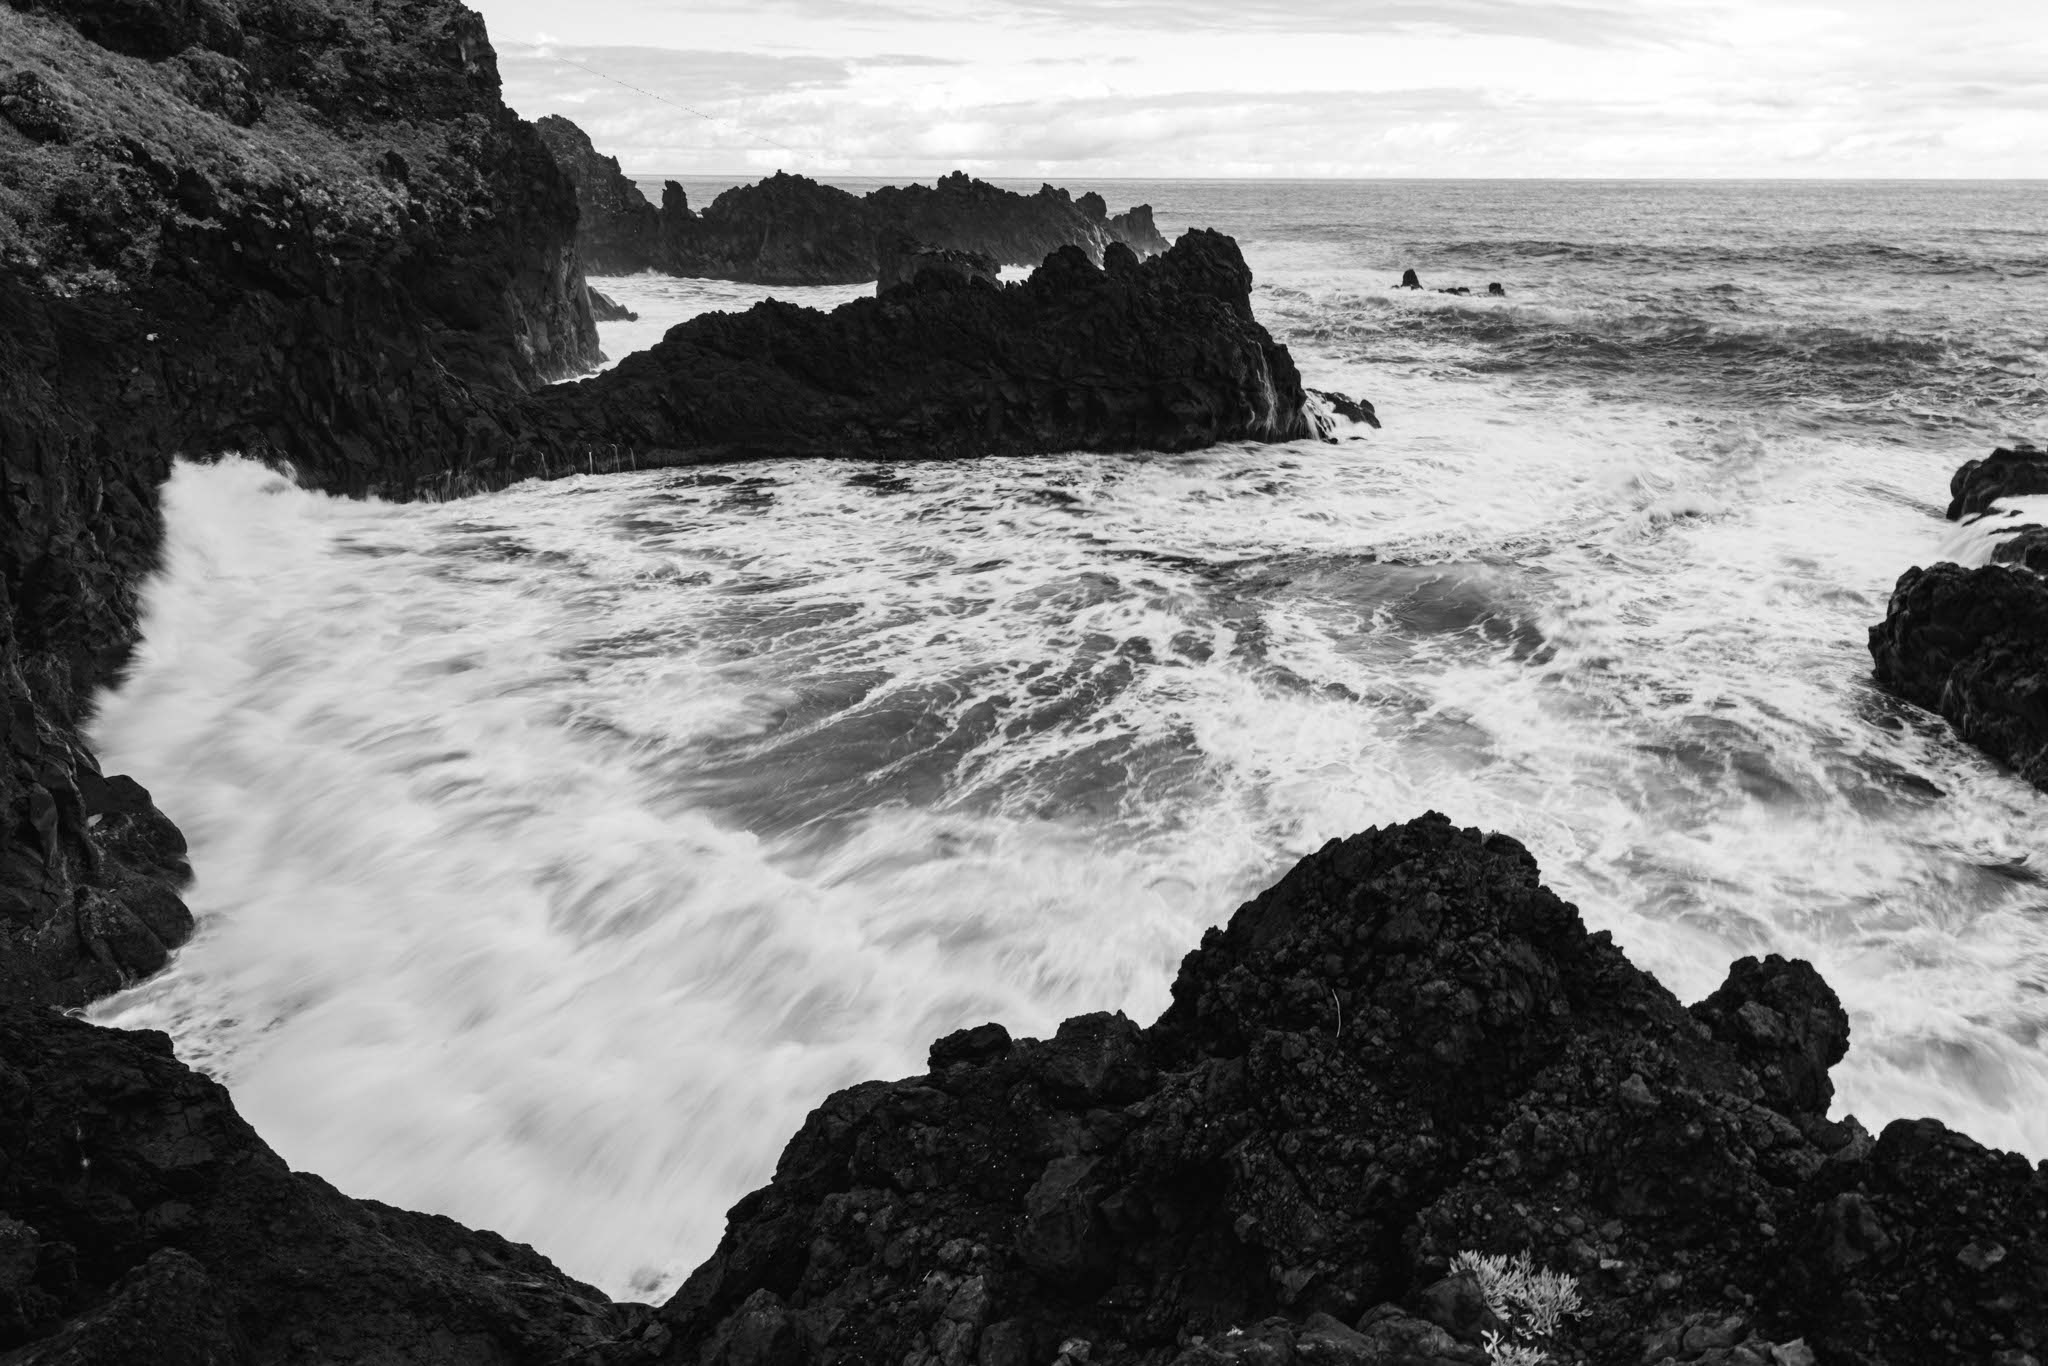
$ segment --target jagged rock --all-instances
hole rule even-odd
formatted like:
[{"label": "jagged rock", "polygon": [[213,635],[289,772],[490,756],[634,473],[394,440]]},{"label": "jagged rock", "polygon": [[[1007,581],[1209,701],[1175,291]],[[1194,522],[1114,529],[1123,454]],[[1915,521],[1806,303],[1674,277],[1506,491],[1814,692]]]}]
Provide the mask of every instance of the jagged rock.
[{"label": "jagged rock", "polygon": [[1419,290],[1423,288],[1416,271],[1411,268],[1404,270],[1401,281],[1397,287],[1402,288]]},{"label": "jagged rock", "polygon": [[450,1221],[347,1198],[313,1176],[293,1173],[237,1115],[224,1089],[176,1062],[166,1035],[101,1029],[45,1010],[0,1007],[0,1209],[0,1353],[27,1345],[12,1361],[117,1364],[149,1362],[219,1363],[325,1359],[426,1363],[545,1362],[637,1330],[647,1311],[612,1305],[597,1291],[563,1275],[531,1249]]},{"label": "jagged rock", "polygon": [[585,271],[601,274],[630,274],[659,266],[663,257],[661,212],[648,202],[636,184],[624,175],[616,158],[599,155],[587,135],[573,122],[555,114],[536,119],[535,130],[574,186],[579,210],[576,244]]},{"label": "jagged rock", "polygon": [[2048,574],[2048,528],[2035,524],[2026,524],[2005,535],[1993,549],[1990,557],[1992,563],[2013,565],[2026,568],[2038,574]]},{"label": "jagged rock", "polygon": [[1950,521],[1986,511],[1994,500],[2008,497],[2048,493],[2048,453],[2021,442],[2013,448],[1997,448],[1988,458],[1968,461],[1955,472],[1950,487],[1952,499],[1945,514]]},{"label": "jagged rock", "polygon": [[[787,1360],[1157,1363],[1483,1361],[1484,1318],[1440,1282],[1454,1250],[1520,1253],[1577,1277],[1583,1311],[1566,1320],[1555,1359],[1753,1363],[1815,1359],[1876,1363],[1971,1362],[2048,1333],[2048,1169],[1980,1149],[1928,1122],[1894,1124],[1871,1150],[1825,1119],[1825,1065],[1840,1056],[1846,1032],[1838,1002],[1805,963],[1745,959],[1713,996],[1689,1012],[1539,883],[1534,861],[1518,844],[1429,817],[1329,844],[1208,936],[1183,964],[1167,1014],[1143,1031],[1114,1016],[1082,1017],[1045,1042],[967,1030],[935,1045],[930,1075],[839,1092],[809,1117],[766,1186],[736,1204],[718,1251],[658,1313],[666,1338],[636,1359],[695,1363],[769,1303]],[[1409,1293],[1437,1323],[1394,1308]],[[951,1312],[972,1285],[972,1313]]]},{"label": "jagged rock", "polygon": [[1898,695],[1947,718],[1962,738],[1980,747],[2036,785],[2048,788],[2048,580],[2022,566],[2000,564],[1971,568],[1941,563],[1909,569],[1898,581],[1883,622],[1869,629],[1869,645],[1879,682]]},{"label": "jagged rock", "polygon": [[395,451],[463,451],[483,413],[598,358],[574,244],[574,192],[532,130],[505,109],[482,21],[452,0],[249,0],[41,0],[0,7],[0,113],[41,142],[0,136],[0,177],[13,195],[0,226],[0,720],[0,995],[76,1005],[145,973],[184,937],[182,841],[157,809],[98,811],[88,793],[107,790],[77,730],[92,691],[114,678],[134,638],[138,584],[155,565],[161,531],[155,500],[174,454],[234,450],[291,461],[308,483],[348,492],[369,486]]},{"label": "jagged rock", "polygon": [[588,290],[589,303],[594,320],[600,322],[638,321],[638,314],[593,287]]},{"label": "jagged rock", "polygon": [[492,483],[531,475],[778,455],[890,459],[1093,450],[1183,450],[1224,440],[1293,440],[1310,434],[1303,393],[1291,359],[1250,314],[1250,272],[1229,237],[1192,231],[1164,255],[1140,264],[1126,247],[1112,245],[1100,270],[1073,246],[1056,251],[1029,280],[1001,288],[929,270],[884,298],[856,300],[826,314],[770,300],[740,314],[707,314],[671,329],[662,342],[596,377],[536,394],[510,415],[506,447],[482,468]]},{"label": "jagged rock", "polygon": [[933,271],[967,282],[977,280],[1000,288],[999,267],[993,259],[982,253],[941,248],[917,241],[899,230],[890,229],[882,233],[877,241],[878,263],[877,297],[910,283],[926,272]]},{"label": "jagged rock", "polygon": [[692,213],[681,185],[666,181],[660,210],[648,205],[614,159],[597,155],[588,136],[567,119],[549,115],[537,125],[564,170],[577,185],[583,214],[578,240],[587,267],[604,273],[656,268],[678,275],[778,284],[838,284],[880,279],[882,239],[899,233],[939,249],[977,253],[1001,264],[1034,266],[1061,246],[1079,246],[1098,265],[1108,244],[1120,242],[1143,258],[1168,249],[1145,204],[1111,217],[1099,194],[1075,197],[1048,184],[1029,197],[954,172],[929,185],[890,186],[859,196],[786,172],[722,193],[700,213]]},{"label": "jagged rock", "polygon": [[1309,416],[1317,438],[1332,445],[1337,442],[1338,420],[1377,429],[1381,426],[1371,402],[1355,399],[1336,391],[1306,389],[1307,393],[1313,401],[1309,406]]},{"label": "jagged rock", "polygon": [[1503,285],[1497,281],[1489,284],[1487,291],[1488,295],[1492,297],[1506,297],[1506,292]]}]

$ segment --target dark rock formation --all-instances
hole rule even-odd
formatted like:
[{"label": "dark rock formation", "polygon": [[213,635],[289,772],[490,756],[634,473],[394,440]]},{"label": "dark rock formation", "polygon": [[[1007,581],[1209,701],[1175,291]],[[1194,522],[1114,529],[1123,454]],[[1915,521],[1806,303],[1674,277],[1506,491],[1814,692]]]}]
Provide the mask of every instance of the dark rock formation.
[{"label": "dark rock formation", "polygon": [[623,174],[616,158],[599,155],[583,130],[566,118],[551,114],[536,121],[533,127],[574,186],[579,213],[575,243],[584,269],[594,274],[630,274],[646,269],[661,257],[662,229],[660,211],[648,202],[635,183]]},{"label": "dark rock formation", "polygon": [[595,337],[573,248],[574,193],[533,131],[504,108],[482,20],[452,0],[260,3],[213,0],[18,0],[0,11],[0,169],[0,482],[0,695],[9,728],[0,767],[0,991],[10,999],[78,1003],[157,967],[190,924],[177,898],[183,846],[140,788],[102,778],[76,730],[92,690],[115,677],[134,635],[137,584],[154,564],[160,537],[155,495],[174,454],[234,450],[290,460],[309,483],[343,491],[371,484],[387,452],[421,445],[463,451],[481,410],[595,361]]},{"label": "dark rock formation", "polygon": [[[1231,238],[1192,231],[1164,255],[1140,264],[1127,248],[1112,244],[1100,270],[1073,246],[1054,252],[1029,280],[1000,288],[933,270],[877,299],[858,299],[827,314],[770,300],[742,314],[708,314],[672,328],[661,343],[592,378],[537,393],[508,417],[503,452],[469,471],[492,484],[516,477],[782,455],[893,459],[1036,453],[1065,450],[1181,450],[1225,440],[1291,440],[1311,435],[1299,378],[1289,354],[1254,320],[1249,303],[1251,275]],[[421,487],[434,487],[451,464],[444,451],[422,461]]]},{"label": "dark rock formation", "polygon": [[661,209],[649,206],[613,158],[598,156],[586,134],[566,119],[549,115],[537,127],[577,188],[583,216],[577,237],[587,269],[622,273],[652,268],[678,275],[777,284],[837,284],[879,279],[881,241],[897,233],[941,249],[980,253],[1001,264],[1034,266],[1061,246],[1079,246],[1098,265],[1108,244],[1119,241],[1142,258],[1168,249],[1146,204],[1111,217],[1099,194],[1072,195],[1048,185],[1028,197],[954,172],[929,185],[890,186],[859,196],[781,171],[761,182],[725,191],[700,213],[692,213],[681,185],[666,181]]},{"label": "dark rock formation", "polygon": [[[2048,790],[2048,577],[2048,532],[2029,524],[2018,526],[1992,551],[1992,565],[1969,569],[1950,563],[1911,567],[1897,582],[1883,622],[1869,629],[1869,644],[1878,681],[1895,693],[1950,720],[1959,735],[2010,766],[2024,779]],[[1949,519],[1982,516],[1998,498],[2048,492],[2048,455],[2024,444],[1963,464],[1952,478]]]},{"label": "dark rock formation", "polygon": [[1506,292],[1503,285],[1499,282],[1493,282],[1488,285],[1487,293],[1491,297],[1506,297]]},{"label": "dark rock formation", "polygon": [[1689,1012],[1539,883],[1535,863],[1519,844],[1431,817],[1329,844],[1206,938],[1182,966],[1169,1011],[1147,1030],[1115,1014],[1078,1017],[1041,1042],[985,1026],[937,1042],[927,1076],[855,1087],[827,1099],[786,1148],[772,1182],[735,1205],[717,1252],[659,1312],[660,1328],[593,1360],[687,1362],[1151,1363],[1483,1361],[1484,1305],[1447,1273],[1458,1251],[1516,1255],[1576,1277],[1583,1306],[1551,1343],[1555,1360],[1749,1362],[1796,1359],[1879,1364],[2016,1361],[2048,1340],[2048,1168],[1986,1150],[1930,1121],[1893,1123],[1879,1140],[1824,1118],[1848,1026],[1835,996],[1806,963],[1744,959],[1715,994]]},{"label": "dark rock formation", "polygon": [[1945,514],[1950,521],[1985,512],[1992,502],[2000,498],[2048,493],[2048,453],[2021,442],[2014,448],[1997,448],[1988,458],[1968,461],[1957,470],[1950,483],[1952,500]]},{"label": "dark rock formation", "polygon": [[589,288],[588,293],[589,304],[594,321],[601,322],[637,321],[639,315],[594,288]]},{"label": "dark rock formation", "polygon": [[2037,786],[2048,788],[2048,580],[2025,566],[1997,564],[1976,568],[1941,563],[1909,569],[1898,581],[1883,622],[1870,629],[1869,644],[1879,682],[1895,693],[1950,720],[1962,738],[1982,748]]},{"label": "dark rock formation", "polygon": [[1354,399],[1340,392],[1308,389],[1306,393],[1315,401],[1309,405],[1310,418],[1319,439],[1334,444],[1337,439],[1338,421],[1366,426],[1375,429],[1380,427],[1373,404],[1367,401]]},{"label": "dark rock formation", "polygon": [[165,1035],[102,1029],[42,1009],[0,1007],[0,1355],[32,1343],[20,1361],[77,1363],[81,1366],[346,1360],[421,1363],[545,1363],[634,1331],[647,1311],[611,1305],[600,1292],[566,1277],[530,1248],[443,1219],[350,1199],[312,1175],[292,1173],[237,1114],[223,1088],[177,1063]]},{"label": "dark rock formation", "polygon": [[1419,290],[1423,288],[1415,270],[1411,268],[1405,270],[1398,286],[1400,288]]},{"label": "dark rock formation", "polygon": [[906,233],[891,229],[878,237],[878,277],[876,291],[878,297],[910,283],[925,273],[934,271],[965,282],[978,279],[992,286],[1000,287],[999,267],[993,259],[981,253],[936,247],[915,240]]}]

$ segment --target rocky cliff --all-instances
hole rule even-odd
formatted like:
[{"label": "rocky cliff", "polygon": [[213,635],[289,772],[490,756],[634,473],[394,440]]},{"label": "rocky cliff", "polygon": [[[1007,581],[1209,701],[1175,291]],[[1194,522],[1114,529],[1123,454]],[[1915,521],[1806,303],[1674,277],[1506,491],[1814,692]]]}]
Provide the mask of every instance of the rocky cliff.
[{"label": "rocky cliff", "polygon": [[156,491],[176,454],[235,450],[290,461],[311,484],[348,491],[371,483],[386,451],[421,443],[461,450],[480,411],[595,362],[595,334],[573,245],[575,196],[537,136],[501,104],[494,55],[478,16],[451,0],[11,0],[0,13],[0,553],[0,681],[9,723],[0,780],[0,988],[11,998],[78,1003],[158,966],[190,925],[175,892],[183,871],[181,841],[138,786],[103,780],[76,731],[92,690],[114,677],[133,638],[136,588],[159,545]]},{"label": "rocky cliff", "polygon": [[570,120],[549,115],[536,125],[562,169],[576,185],[581,215],[577,244],[587,268],[599,273],[630,273],[650,268],[678,275],[777,284],[836,284],[877,279],[884,245],[899,234],[941,249],[980,253],[1003,265],[1034,266],[1062,246],[1076,246],[1098,265],[1110,243],[1122,243],[1142,258],[1168,249],[1145,204],[1112,217],[1099,194],[1078,197],[1046,184],[1034,195],[1018,194],[954,172],[931,185],[886,186],[861,197],[787,172],[727,191],[698,213],[692,211],[681,185],[667,181],[661,207],[652,206],[615,160],[598,153],[587,135]]},{"label": "rocky cliff", "polygon": [[[1964,739],[1981,747],[2034,785],[2048,790],[2048,577],[2048,529],[2001,518],[2002,539],[1991,551],[1991,564],[1974,567],[1945,563],[1909,568],[1898,580],[1883,622],[1869,629],[1869,646],[1879,681],[1897,694],[1948,719]],[[1997,499],[2048,492],[2048,453],[2024,447],[1998,450],[1986,459],[1966,462],[1951,479],[1950,520],[1988,517]]]}]

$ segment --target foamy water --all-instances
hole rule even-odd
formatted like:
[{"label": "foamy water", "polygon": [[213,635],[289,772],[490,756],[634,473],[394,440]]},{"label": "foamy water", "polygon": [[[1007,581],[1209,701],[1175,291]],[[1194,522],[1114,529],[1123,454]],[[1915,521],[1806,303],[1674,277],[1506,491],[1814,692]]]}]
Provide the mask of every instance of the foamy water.
[{"label": "foamy water", "polygon": [[[1583,358],[1536,372],[1498,364],[1530,343],[1484,329],[1547,308],[1599,313],[1598,299],[1445,300],[1386,291],[1378,261],[1347,267],[1325,243],[1252,247],[1263,314],[1293,342],[1308,382],[1371,396],[1387,426],[1363,440],[1191,454],[902,465],[776,462],[530,485],[458,503],[399,507],[325,499],[246,462],[179,467],[167,491],[171,539],[134,676],[105,702],[95,731],[105,765],[149,784],[192,841],[199,934],[166,974],[99,1009],[100,1019],[166,1028],[286,1157],[347,1189],[499,1229],[615,1292],[660,1296],[712,1248],[730,1202],[763,1179],[804,1113],[836,1085],[917,1072],[932,1037],[991,1018],[1032,1034],[1081,1009],[1157,1014],[1180,956],[1234,907],[1323,840],[1432,809],[1524,840],[1554,887],[1688,1001],[1714,989],[1735,955],[1773,951],[1811,958],[1845,999],[1855,1031],[1837,1106],[1870,1123],[1933,1113],[1990,1143],[2048,1156],[2048,800],[1872,685],[1864,639],[1902,568],[1940,555],[1951,459],[1866,422],[1679,397],[1688,363],[1608,385]],[[613,356],[684,315],[771,291],[642,277],[598,282],[644,317],[603,331]],[[1978,420],[1924,403],[1927,433]]]}]

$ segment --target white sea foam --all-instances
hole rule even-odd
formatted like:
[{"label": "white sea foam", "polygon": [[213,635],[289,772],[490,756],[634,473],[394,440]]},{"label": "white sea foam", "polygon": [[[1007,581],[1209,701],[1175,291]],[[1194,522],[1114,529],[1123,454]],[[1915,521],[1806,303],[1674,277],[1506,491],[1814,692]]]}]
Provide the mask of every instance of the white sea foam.
[{"label": "white sea foam", "polygon": [[[1028,1034],[1084,1008],[1156,1014],[1180,954],[1291,861],[1329,838],[1431,809],[1523,839],[1553,885],[1687,1000],[1712,990],[1735,954],[1777,951],[1815,960],[1853,1013],[1841,1103],[1870,1123],[1931,1112],[1992,1143],[2048,1156],[2047,800],[1871,685],[1863,638],[1899,570],[1939,545],[1938,463],[1910,450],[1548,386],[1541,390],[1309,344],[1307,382],[1371,396],[1388,427],[1361,443],[894,467],[787,462],[530,485],[460,503],[398,507],[313,496],[246,462],[179,467],[166,493],[171,543],[134,673],[96,723],[104,761],[148,783],[192,839],[200,933],[167,974],[99,1009],[102,1019],[171,1029],[184,1056],[227,1076],[244,1111],[287,1158],[351,1190],[498,1228],[612,1290],[657,1295],[711,1249],[727,1204],[763,1177],[805,1111],[837,1084],[916,1071],[933,1036],[992,1017]],[[766,292],[647,278],[644,291],[599,284],[652,316]]]}]

